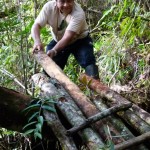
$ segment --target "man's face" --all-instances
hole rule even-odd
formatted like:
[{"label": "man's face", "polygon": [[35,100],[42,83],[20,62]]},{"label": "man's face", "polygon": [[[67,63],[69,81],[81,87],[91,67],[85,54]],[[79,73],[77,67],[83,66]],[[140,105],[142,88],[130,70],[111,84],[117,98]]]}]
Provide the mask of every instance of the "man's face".
[{"label": "man's face", "polygon": [[71,12],[73,8],[74,0],[56,0],[57,6],[61,12],[65,13],[66,14],[72,13]]}]

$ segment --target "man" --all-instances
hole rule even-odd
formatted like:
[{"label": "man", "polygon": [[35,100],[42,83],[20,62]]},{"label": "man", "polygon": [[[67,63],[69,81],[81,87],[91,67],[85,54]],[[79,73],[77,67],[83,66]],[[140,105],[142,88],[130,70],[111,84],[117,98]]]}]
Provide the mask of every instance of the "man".
[{"label": "man", "polygon": [[98,73],[98,68],[95,64],[95,57],[93,53],[93,49],[92,40],[89,35],[89,32],[84,12],[80,6],[81,5],[77,4],[74,0],[54,0],[46,3],[42,9],[40,13],[36,19],[31,31],[34,42],[33,52],[39,51],[44,49],[40,37],[40,29],[46,25],[47,24],[50,26],[53,39],[47,46],[46,51],[48,56],[52,58],[59,67],[63,70],[67,62],[69,55],[72,53],[80,65],[84,68],[87,75],[91,76],[96,79],[98,79],[99,78]]}]

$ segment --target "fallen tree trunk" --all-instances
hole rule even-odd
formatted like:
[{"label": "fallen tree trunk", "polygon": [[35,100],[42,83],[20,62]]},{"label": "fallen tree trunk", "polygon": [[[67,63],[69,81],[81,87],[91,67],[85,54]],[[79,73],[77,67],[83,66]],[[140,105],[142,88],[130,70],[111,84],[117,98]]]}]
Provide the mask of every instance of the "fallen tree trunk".
[{"label": "fallen tree trunk", "polygon": [[132,112],[132,111],[128,110],[127,111],[120,113],[117,114],[127,122],[125,123],[127,123],[132,127],[139,133],[142,134],[147,132],[150,131],[150,127],[145,121],[140,118],[135,114]]},{"label": "fallen tree trunk", "polygon": [[[108,119],[110,123],[114,124],[115,128],[119,131],[120,135],[118,136],[121,136],[126,140],[133,138],[134,136],[130,131],[124,124],[121,120],[114,115],[112,115],[106,118]],[[108,106],[107,105],[103,103],[102,99],[98,96],[96,96],[92,101],[101,112],[107,110],[108,108]]]},{"label": "fallen tree trunk", "polygon": [[[52,59],[47,56],[43,51],[41,51],[39,52],[34,54],[35,58],[39,64],[43,67],[46,72],[50,77],[55,78],[59,81],[71,96],[74,100],[78,106],[82,111],[86,117],[90,117],[98,113],[99,111],[90,101],[81,91],[77,85],[70,81],[70,80],[63,72],[55,63]],[[99,121],[93,124],[94,128],[98,131],[100,135],[104,140],[105,141],[109,139],[110,137],[106,134],[105,130],[105,126],[107,126],[107,120],[103,119],[102,121]],[[124,139],[120,137],[121,138],[113,139],[112,139],[115,144],[119,143],[124,141]],[[110,128],[114,135],[118,134],[118,133],[112,125],[110,125]]]},{"label": "fallen tree trunk", "polygon": [[124,110],[129,108],[133,105],[130,103],[126,104],[124,104],[112,107],[106,110],[91,117],[90,117],[83,122],[84,123],[77,125],[79,126],[73,127],[74,128],[68,130],[67,132],[68,134],[72,134],[77,132],[81,130],[82,129],[83,129],[88,126],[97,121],[107,117],[107,116],[112,115],[112,114],[122,110]]},{"label": "fallen tree trunk", "polygon": [[136,112],[134,113],[139,114],[137,115],[141,117],[139,118],[141,118],[147,123],[150,125],[150,114],[144,110],[139,107],[140,106],[134,105],[132,107],[133,112]]},{"label": "fallen tree trunk", "polygon": [[62,149],[65,150],[77,150],[77,148],[72,138],[65,135],[66,131],[66,130],[61,123],[57,115],[53,113],[47,112],[49,111],[44,110],[43,115],[44,113],[44,116],[47,121],[48,126],[50,127],[60,143]]},{"label": "fallen tree trunk", "polygon": [[[10,130],[19,131],[23,130],[22,129],[23,124],[24,125],[26,121],[26,117],[25,116],[22,112],[22,110],[26,108],[31,101],[31,97],[25,95],[17,92],[13,90],[8,89],[3,87],[0,87],[0,126],[6,128]],[[22,119],[23,118],[25,119]]]},{"label": "fallen tree trunk", "polygon": [[[74,126],[75,126],[83,122],[84,122],[85,119],[83,115],[82,114],[71,98],[65,91],[57,81],[51,78],[52,79],[47,78],[46,75],[39,73],[34,75],[33,74],[32,78],[35,84],[40,88],[44,95],[48,98],[53,97],[57,103],[57,106],[61,111],[70,123]],[[99,150],[101,146],[102,148],[104,145],[100,138],[94,132],[94,131],[89,128],[87,128],[83,130],[79,133],[84,142],[87,146],[90,149]]]},{"label": "fallen tree trunk", "polygon": [[117,145],[115,145],[115,150],[123,150],[129,148],[130,148],[135,145],[138,145],[142,143],[147,140],[147,142],[150,138],[150,132],[146,132],[148,133],[145,133],[141,135],[130,140],[129,140]]},{"label": "fallen tree trunk", "polygon": [[[120,119],[113,115],[112,115],[108,117],[107,116],[108,121],[116,127],[116,130],[117,128],[120,134],[121,135],[117,135],[122,137],[126,140],[124,141],[131,139],[133,139],[135,136],[131,132],[124,124],[121,119]],[[96,96],[92,101],[100,111],[104,111],[109,108],[108,107],[108,106],[105,105],[102,100],[99,96]],[[133,147],[129,149],[132,150],[136,150],[134,149],[142,150],[146,150],[148,149],[145,145],[141,144],[137,146],[131,146]]]},{"label": "fallen tree trunk", "polygon": [[[98,81],[84,74],[80,76],[80,81],[84,83],[85,79],[87,83],[91,82],[88,85],[90,88],[98,93],[99,93],[102,98],[105,98],[107,105],[109,105],[109,107],[123,103],[125,103],[129,102],[128,100],[124,98],[116,92],[112,90],[108,87],[105,85],[104,85]],[[142,117],[142,120],[138,114],[140,113],[136,113],[131,110],[133,109],[130,109],[126,111],[117,114],[121,117],[134,128],[141,134],[145,133],[149,131],[150,131],[150,127],[143,119]],[[133,106],[135,105],[134,103]]]},{"label": "fallen tree trunk", "polygon": [[[21,132],[23,127],[27,121],[27,119],[24,113],[22,113],[22,109],[23,110],[29,105],[32,100],[32,98],[23,94],[17,92],[13,90],[8,89],[3,87],[0,87],[0,126],[10,130]],[[48,122],[48,125],[53,128],[54,133],[60,142],[62,146],[65,150],[69,150],[71,149],[76,150],[75,145],[71,138],[68,138],[65,134],[66,131],[61,124],[58,119],[56,115],[51,113],[45,112],[44,111],[44,116],[45,116]]]}]

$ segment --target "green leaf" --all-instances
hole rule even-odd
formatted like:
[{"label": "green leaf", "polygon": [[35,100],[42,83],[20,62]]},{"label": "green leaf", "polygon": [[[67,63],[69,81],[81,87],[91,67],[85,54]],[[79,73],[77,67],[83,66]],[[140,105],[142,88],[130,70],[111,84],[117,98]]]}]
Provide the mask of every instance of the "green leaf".
[{"label": "green leaf", "polygon": [[33,118],[37,116],[39,112],[35,112],[28,120],[29,123]]},{"label": "green leaf", "polygon": [[23,130],[27,127],[36,123],[38,122],[36,121],[34,121],[28,124],[23,127]]},{"label": "green leaf", "polygon": [[26,135],[31,134],[34,130],[35,129],[31,129],[29,130],[28,130],[22,134]]},{"label": "green leaf", "polygon": [[111,8],[109,10],[105,11],[105,12],[101,18],[100,21],[101,21],[107,16],[114,10],[115,7],[116,9],[116,5],[115,5],[111,6]]},{"label": "green leaf", "polygon": [[127,6],[127,0],[125,0],[124,3],[124,5],[120,12],[118,19],[118,21],[120,21],[122,16],[123,16],[123,14]]},{"label": "green leaf", "polygon": [[42,139],[42,135],[38,132],[35,132],[34,135],[35,141],[37,137],[40,139]]},{"label": "green leaf", "polygon": [[44,121],[43,116],[39,116],[38,119],[38,121],[42,126]]},{"label": "green leaf", "polygon": [[30,108],[30,110],[36,107],[40,107],[40,104],[36,104],[32,105],[24,109],[23,112],[29,110]]},{"label": "green leaf", "polygon": [[37,131],[41,132],[42,128],[42,124],[41,123],[38,123],[37,125],[36,123],[36,127]]},{"label": "green leaf", "polygon": [[[51,99],[48,99],[43,102],[50,103],[57,103],[57,102]],[[55,99],[57,99],[56,97]]]},{"label": "green leaf", "polygon": [[54,108],[47,105],[43,105],[42,108],[51,112],[56,112],[56,110]]},{"label": "green leaf", "polygon": [[[49,102],[47,101],[43,103],[43,105],[54,106],[52,105],[57,104],[57,102]],[[59,99],[59,98],[58,97],[58,99]]]}]

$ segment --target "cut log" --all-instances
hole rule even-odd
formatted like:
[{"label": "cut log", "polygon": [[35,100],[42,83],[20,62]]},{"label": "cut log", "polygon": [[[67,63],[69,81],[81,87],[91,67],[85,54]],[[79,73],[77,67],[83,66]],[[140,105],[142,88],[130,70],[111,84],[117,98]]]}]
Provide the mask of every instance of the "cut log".
[{"label": "cut log", "polygon": [[135,114],[131,111],[129,110],[127,110],[127,111],[119,113],[117,114],[126,121],[126,123],[127,123],[131,126],[140,134],[146,133],[146,132],[150,131],[150,127],[145,121],[140,118]]},{"label": "cut log", "polygon": [[[114,124],[114,125],[121,134],[118,136],[121,136],[126,140],[133,138],[134,136],[130,131],[124,124],[121,120],[121,119],[118,118],[114,115],[112,115],[106,118],[108,119],[110,123]],[[104,111],[108,109],[108,106],[105,104],[104,103],[100,97],[100,96],[97,95],[93,100],[92,98],[92,101],[101,112]]]},{"label": "cut log", "polygon": [[150,125],[150,114],[144,110],[139,107],[140,106],[134,105],[133,105],[132,109],[134,113],[135,111],[136,115],[137,113],[139,117],[140,115],[140,119],[141,118],[147,123]]},{"label": "cut log", "polygon": [[92,105],[90,101],[81,91],[78,86],[71,81],[64,73],[60,68],[61,67],[57,66],[55,62],[42,51],[41,51],[34,55],[37,61],[44,69],[49,76],[58,80],[60,83],[67,91],[75,101],[78,105],[78,106],[84,113],[85,114],[89,116],[89,117],[94,115],[94,114],[98,113],[95,106],[90,107]]},{"label": "cut log", "polygon": [[44,116],[47,121],[48,126],[51,128],[57,138],[60,143],[62,149],[65,150],[77,150],[77,148],[72,138],[65,135],[66,131],[66,130],[61,123],[57,115],[58,114],[51,113],[45,110],[44,109],[43,115],[44,113]]},{"label": "cut log", "polygon": [[[117,130],[118,128],[118,130],[120,134],[121,135],[117,135],[123,137],[125,140],[126,141],[135,137],[131,131],[126,127],[122,121],[122,120],[117,117],[113,115],[112,115],[108,117],[107,116],[108,121],[116,127]],[[100,97],[100,96],[97,95],[92,101],[100,111],[104,111],[108,109],[108,106],[106,106]],[[137,146],[133,146],[133,147],[129,149],[132,150],[136,150],[134,149],[143,150],[148,150],[148,148],[143,144],[141,144]],[[116,137],[117,139],[117,136]]]},{"label": "cut log", "polygon": [[75,127],[72,127],[74,128],[68,130],[67,132],[68,134],[72,134],[77,132],[81,130],[82,129],[83,129],[93,123],[101,119],[105,118],[110,115],[112,115],[112,114],[122,110],[125,110],[131,107],[133,105],[130,103],[126,104],[124,104],[112,107],[104,111],[93,116],[88,118],[88,119],[85,120],[85,122]]},{"label": "cut log", "polygon": [[[37,61],[44,69],[49,76],[58,80],[63,87],[64,87],[74,100],[78,106],[82,111],[86,117],[90,117],[98,113],[99,111],[90,101],[81,91],[78,86],[71,81],[63,72],[55,63],[52,59],[47,56],[43,51],[41,51],[39,52],[34,54],[34,56]],[[104,118],[102,121],[99,121],[93,124],[94,128],[98,131],[100,135],[104,140],[105,141],[110,138],[105,131],[105,126],[107,126],[107,122]],[[121,138],[117,138],[119,139],[112,139],[115,144],[125,141]],[[118,130],[117,132],[114,127],[113,128],[111,124],[112,133],[113,131],[114,135],[118,134]]]},{"label": "cut log", "polygon": [[[108,86],[104,85],[98,81],[84,74],[83,73],[80,77],[80,81],[84,83],[85,79],[86,80],[88,84],[89,81],[91,83],[87,85],[93,90],[100,94],[101,97],[104,98],[108,106],[110,107],[123,103],[128,103],[129,101],[121,96],[121,95],[114,91],[109,88]],[[116,113],[130,125],[134,128],[141,134],[145,133],[149,131],[150,131],[150,125],[146,123],[143,119],[142,117],[142,120],[138,114],[140,113],[133,114],[136,113],[132,111],[132,109],[125,111],[121,113]]]},{"label": "cut log", "polygon": [[146,132],[148,133],[145,133],[141,135],[130,140],[129,140],[117,145],[115,145],[115,150],[123,150],[129,148],[131,148],[133,146],[138,145],[142,143],[147,140],[148,142],[150,139],[150,132]]},{"label": "cut log", "polygon": [[[71,124],[74,126],[74,125],[78,125],[80,123],[84,122],[85,118],[84,117],[69,95],[66,92],[63,88],[56,80],[47,78],[45,74],[40,73],[32,76],[32,78],[35,84],[40,87],[41,90],[46,97],[54,97],[56,102],[57,102],[57,106],[70,123]],[[101,140],[98,136],[92,129],[88,128],[87,128],[83,130],[79,134],[89,149],[99,150],[99,148],[104,146],[103,142]]]}]

